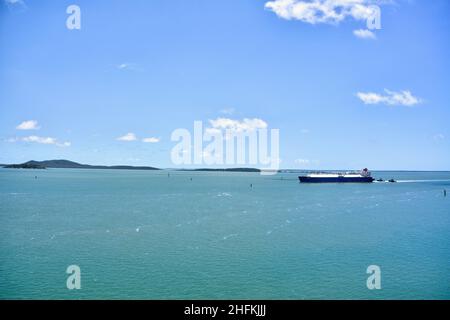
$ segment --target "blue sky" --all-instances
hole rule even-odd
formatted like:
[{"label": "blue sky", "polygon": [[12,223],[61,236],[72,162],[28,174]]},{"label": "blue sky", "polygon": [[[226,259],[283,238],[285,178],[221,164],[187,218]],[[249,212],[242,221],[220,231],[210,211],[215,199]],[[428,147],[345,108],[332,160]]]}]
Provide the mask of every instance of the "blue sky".
[{"label": "blue sky", "polygon": [[[450,73],[450,2],[445,0],[421,1],[385,1],[381,2],[381,30],[367,30],[366,23],[354,10],[373,4],[368,0],[346,0],[347,7],[333,6],[333,0],[278,0],[114,1],[100,0],[92,1],[0,0],[0,164],[59,158],[94,164],[123,164],[174,167],[169,153],[175,144],[170,139],[171,132],[178,128],[192,129],[194,120],[208,121],[223,118],[239,122],[246,118],[263,120],[268,127],[280,129],[280,155],[282,168],[330,169],[358,168],[420,170],[450,170]],[[73,3],[81,8],[81,30],[68,30],[66,8]]]}]

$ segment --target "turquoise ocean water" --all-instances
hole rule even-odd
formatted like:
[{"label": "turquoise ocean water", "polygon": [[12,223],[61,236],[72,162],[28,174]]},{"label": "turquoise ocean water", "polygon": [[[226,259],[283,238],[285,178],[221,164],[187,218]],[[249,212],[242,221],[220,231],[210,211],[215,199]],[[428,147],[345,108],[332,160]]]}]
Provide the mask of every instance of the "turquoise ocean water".
[{"label": "turquoise ocean water", "polygon": [[[42,170],[0,169],[0,298],[79,299],[91,298],[160,299],[391,299],[450,299],[450,195],[443,197],[443,189],[450,191],[450,172],[373,172],[374,177],[395,178],[399,183],[347,184],[301,184],[297,182],[297,174],[289,173],[267,176],[250,173],[186,172],[149,171],[55,169]],[[67,290],[66,285],[66,267],[73,264],[81,268],[81,290]],[[381,290],[367,290],[368,265],[378,265],[381,269]]]}]

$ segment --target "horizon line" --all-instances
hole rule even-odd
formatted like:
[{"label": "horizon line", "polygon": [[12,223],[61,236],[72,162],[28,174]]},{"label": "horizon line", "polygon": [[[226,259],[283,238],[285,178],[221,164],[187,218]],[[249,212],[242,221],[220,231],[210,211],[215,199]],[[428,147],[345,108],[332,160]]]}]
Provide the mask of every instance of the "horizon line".
[{"label": "horizon line", "polygon": [[[102,164],[87,164],[65,159],[53,159],[49,160],[29,160],[24,162],[18,163],[4,163],[0,164],[2,168],[9,165],[18,165],[26,163],[32,161],[40,162],[51,161],[67,161],[82,165],[96,166],[113,167],[121,166],[136,167],[143,167],[154,168],[162,170],[190,170],[207,169],[211,170],[242,169],[254,169],[270,171],[336,171],[356,171],[361,169],[336,169],[338,168],[330,169],[306,168],[278,168],[280,169],[261,168],[248,166],[220,167],[215,167],[203,166],[188,168],[190,167],[162,167],[151,165],[147,165],[143,164],[141,165],[119,164],[106,165]],[[370,169],[370,171],[376,171],[399,172],[450,172],[450,169],[445,170],[415,169]],[[59,169],[74,169],[72,168],[56,168]],[[57,169],[55,168],[49,168],[52,169]]]}]

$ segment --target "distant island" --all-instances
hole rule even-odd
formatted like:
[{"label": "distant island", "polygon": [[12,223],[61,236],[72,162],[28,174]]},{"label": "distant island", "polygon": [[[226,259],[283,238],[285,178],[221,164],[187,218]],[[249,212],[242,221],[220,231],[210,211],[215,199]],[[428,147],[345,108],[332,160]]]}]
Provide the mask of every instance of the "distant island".
[{"label": "distant island", "polygon": [[134,170],[159,170],[161,169],[153,167],[145,166],[136,166],[118,165],[112,166],[94,165],[90,165],[82,164],[67,160],[56,160],[36,161],[32,160],[21,164],[16,164],[4,165],[3,168],[28,169],[35,169],[58,168],[65,168],[88,169],[111,169]]},{"label": "distant island", "polygon": [[[18,164],[8,164],[0,165],[0,167],[6,168],[21,169],[36,169],[59,168],[84,169],[110,169],[133,170],[163,170],[155,167],[145,166],[139,166],[117,165],[110,166],[100,165],[93,165],[81,164],[76,162],[60,159],[62,160],[52,160],[38,161],[32,160],[24,163]],[[258,173],[262,170],[255,168],[197,168],[195,169],[173,169],[179,171],[198,171],[221,172],[256,172]]]},{"label": "distant island", "polygon": [[204,171],[223,172],[261,172],[261,170],[256,168],[201,168],[197,169],[193,169],[190,171]]}]

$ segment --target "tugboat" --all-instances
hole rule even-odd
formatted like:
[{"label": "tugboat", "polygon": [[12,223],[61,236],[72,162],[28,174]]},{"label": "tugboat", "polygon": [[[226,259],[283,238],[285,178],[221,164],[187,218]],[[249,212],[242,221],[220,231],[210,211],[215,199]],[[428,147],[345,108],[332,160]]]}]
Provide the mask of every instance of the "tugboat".
[{"label": "tugboat", "polygon": [[343,172],[333,173],[313,173],[298,177],[301,183],[306,183],[351,183],[349,182],[358,183],[372,183],[375,179],[371,175],[370,171],[366,167],[359,172],[347,172],[341,173]]}]

